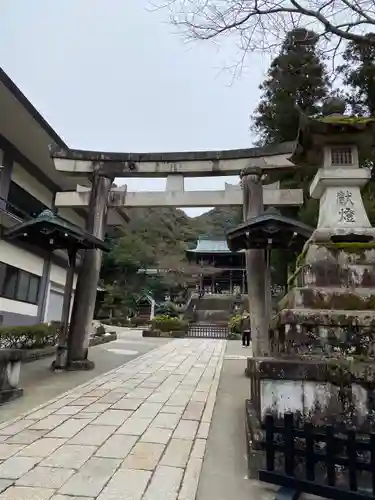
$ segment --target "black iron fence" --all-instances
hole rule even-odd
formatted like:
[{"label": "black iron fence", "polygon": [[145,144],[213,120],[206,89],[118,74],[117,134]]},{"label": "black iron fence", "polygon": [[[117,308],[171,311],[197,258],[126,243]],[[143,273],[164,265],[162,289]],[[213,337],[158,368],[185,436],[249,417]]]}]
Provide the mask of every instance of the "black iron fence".
[{"label": "black iron fence", "polygon": [[285,414],[283,425],[276,425],[272,414],[265,417],[265,440],[263,444],[266,454],[266,470],[259,470],[259,480],[284,487],[302,493],[307,493],[327,498],[341,500],[367,500],[375,498],[375,433],[367,434],[359,434],[353,430],[337,433],[332,425],[328,425],[323,428],[316,428],[309,422],[298,428],[295,424],[293,414]]},{"label": "black iron fence", "polygon": [[228,326],[200,324],[192,324],[194,325],[189,325],[189,327],[186,335],[187,337],[200,338],[224,339],[228,338],[230,331]]}]

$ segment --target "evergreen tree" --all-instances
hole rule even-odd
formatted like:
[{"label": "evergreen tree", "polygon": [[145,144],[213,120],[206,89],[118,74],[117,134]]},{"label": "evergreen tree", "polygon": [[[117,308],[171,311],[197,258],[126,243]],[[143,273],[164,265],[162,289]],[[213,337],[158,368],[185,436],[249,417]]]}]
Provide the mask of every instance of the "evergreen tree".
[{"label": "evergreen tree", "polygon": [[[375,46],[365,43],[359,43],[349,42],[343,55],[344,64],[337,69],[343,75],[343,83],[349,88],[348,101],[354,114],[364,116],[371,115],[375,115]],[[368,33],[367,37],[375,36],[375,34]]]},{"label": "evergreen tree", "polygon": [[[297,138],[300,110],[311,116],[318,113],[322,100],[327,97],[330,86],[328,77],[324,62],[320,56],[317,44],[318,38],[313,32],[302,29],[295,29],[288,34],[281,48],[280,53],[272,62],[265,81],[260,87],[262,91],[262,96],[253,118],[253,129],[259,136],[258,144],[263,145],[287,141],[293,141]],[[297,211],[284,210],[285,215],[296,216],[305,223],[315,226],[317,221],[318,205],[316,201],[308,198],[308,190],[313,173],[297,171],[282,175],[281,183],[283,187],[296,188],[303,188],[305,193],[305,204]],[[273,251],[271,257],[271,263],[273,270],[273,283],[285,285],[286,277],[286,266],[295,260],[295,256],[291,252],[279,251]]]},{"label": "evergreen tree", "polygon": [[310,116],[318,113],[320,101],[328,95],[329,83],[324,63],[319,54],[317,43],[319,38],[312,32],[302,29],[295,29],[288,33],[279,54],[272,62],[265,81],[260,87],[262,91],[262,97],[253,117],[254,125],[253,129],[259,136],[258,144],[262,145],[295,140],[298,132],[299,112],[296,105]]}]

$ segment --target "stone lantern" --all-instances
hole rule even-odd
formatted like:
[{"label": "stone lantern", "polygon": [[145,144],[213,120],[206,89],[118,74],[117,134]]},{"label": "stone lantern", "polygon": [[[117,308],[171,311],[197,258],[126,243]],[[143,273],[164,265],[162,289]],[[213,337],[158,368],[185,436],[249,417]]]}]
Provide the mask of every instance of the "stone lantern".
[{"label": "stone lantern", "polygon": [[288,281],[288,293],[279,304],[279,313],[272,319],[270,332],[271,358],[248,358],[247,374],[251,379],[251,398],[247,403],[247,421],[251,446],[254,450],[260,435],[256,422],[262,422],[267,413],[272,413],[276,419],[282,418],[285,412],[294,412],[302,422],[310,421],[315,425],[329,423],[374,431],[375,345],[375,230],[371,225],[362,200],[361,190],[372,177],[368,166],[375,154],[375,119],[345,116],[345,103],[335,98],[324,103],[322,116],[313,118],[301,114],[299,133],[291,161],[306,171],[316,170],[310,189],[310,196],[319,200],[319,222],[297,259],[295,272]]}]

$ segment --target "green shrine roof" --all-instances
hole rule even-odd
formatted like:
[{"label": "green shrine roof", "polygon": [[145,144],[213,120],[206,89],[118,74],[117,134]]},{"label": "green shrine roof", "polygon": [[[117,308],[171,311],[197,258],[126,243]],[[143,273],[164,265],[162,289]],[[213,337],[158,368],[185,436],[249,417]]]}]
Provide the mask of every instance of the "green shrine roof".
[{"label": "green shrine roof", "polygon": [[226,240],[225,239],[202,236],[200,236],[197,242],[196,248],[192,249],[187,249],[186,252],[194,253],[215,254],[229,254],[234,253],[229,248]]}]

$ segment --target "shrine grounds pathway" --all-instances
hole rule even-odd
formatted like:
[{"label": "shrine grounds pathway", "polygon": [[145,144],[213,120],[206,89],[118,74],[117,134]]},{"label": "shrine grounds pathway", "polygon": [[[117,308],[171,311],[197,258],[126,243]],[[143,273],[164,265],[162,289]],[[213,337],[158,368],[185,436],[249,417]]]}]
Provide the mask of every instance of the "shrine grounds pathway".
[{"label": "shrine grounds pathway", "polygon": [[169,342],[79,386],[10,421],[0,424],[0,500],[196,500],[251,500],[271,500],[275,495],[274,490],[246,477],[246,452],[244,422],[244,401],[249,393],[249,381],[243,376],[248,352],[235,341],[184,339]]}]

